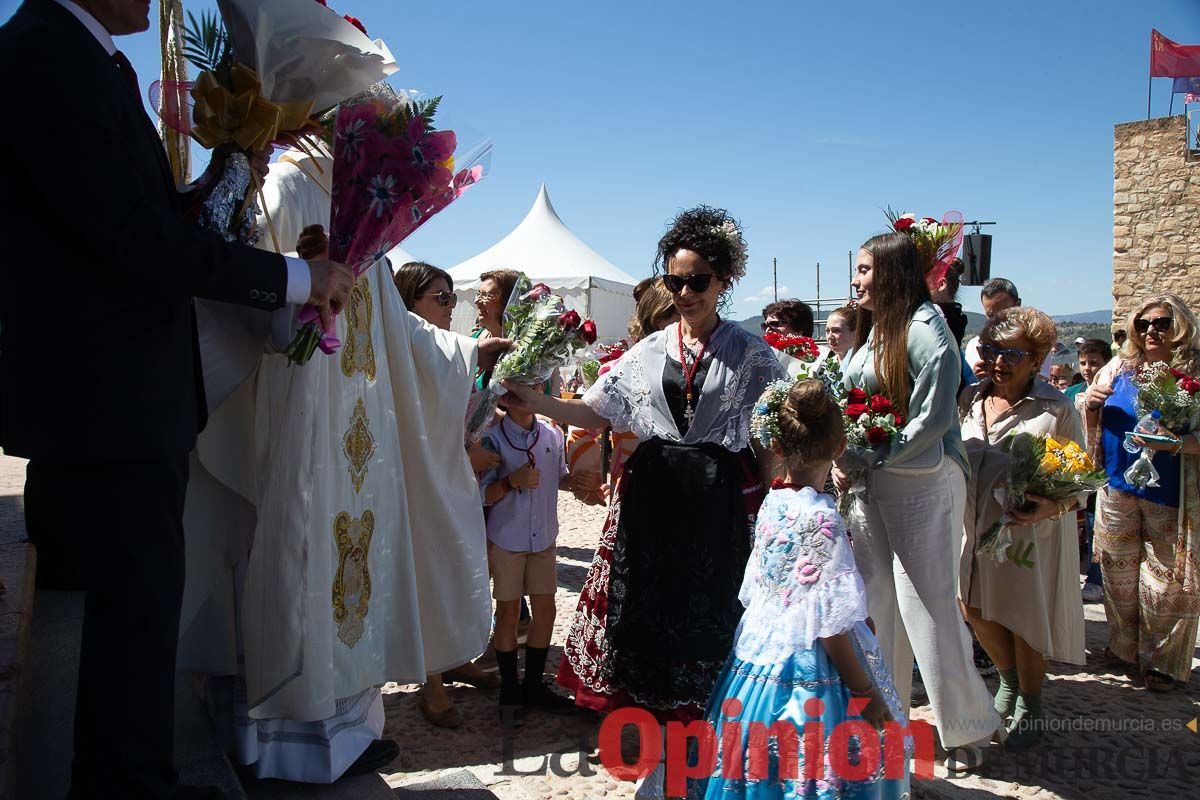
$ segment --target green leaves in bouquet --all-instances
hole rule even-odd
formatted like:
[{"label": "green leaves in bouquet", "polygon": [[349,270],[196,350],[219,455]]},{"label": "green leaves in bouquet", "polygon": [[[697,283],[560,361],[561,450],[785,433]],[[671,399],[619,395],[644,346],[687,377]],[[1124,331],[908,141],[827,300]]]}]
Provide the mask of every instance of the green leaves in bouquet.
[{"label": "green leaves in bouquet", "polygon": [[434,119],[443,97],[439,95],[429,100],[415,100],[400,107],[397,114],[397,120],[401,129],[405,128],[412,119],[419,117],[423,119],[426,133],[436,131]]},{"label": "green leaves in bouquet", "polygon": [[199,71],[211,71],[222,86],[229,86],[232,82],[233,55],[230,39],[218,14],[206,11],[201,14],[199,22],[191,12],[187,13],[188,21],[184,29],[184,43],[183,52],[188,61]]},{"label": "green leaves in bouquet", "polygon": [[505,337],[512,338],[523,329],[534,308],[535,302],[524,297],[532,290],[532,282],[523,272],[514,284],[503,314],[503,329]]}]

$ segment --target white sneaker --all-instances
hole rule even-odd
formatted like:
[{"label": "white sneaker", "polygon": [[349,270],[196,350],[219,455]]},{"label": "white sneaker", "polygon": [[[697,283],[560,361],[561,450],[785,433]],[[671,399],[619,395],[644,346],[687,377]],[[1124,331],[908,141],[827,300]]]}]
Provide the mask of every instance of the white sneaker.
[{"label": "white sneaker", "polygon": [[1081,591],[1082,601],[1086,603],[1095,603],[1102,602],[1104,598],[1103,588],[1100,584],[1090,583],[1084,583]]}]

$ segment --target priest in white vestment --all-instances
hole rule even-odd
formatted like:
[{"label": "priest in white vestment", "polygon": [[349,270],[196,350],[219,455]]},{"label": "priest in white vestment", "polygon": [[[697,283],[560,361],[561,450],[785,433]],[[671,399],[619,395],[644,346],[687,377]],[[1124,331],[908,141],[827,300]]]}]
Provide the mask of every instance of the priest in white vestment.
[{"label": "priest in white vestment", "polygon": [[[362,274],[337,324],[341,350],[290,368],[281,352],[295,329],[295,306],[267,317],[208,303],[197,311],[211,420],[196,449],[186,519],[189,573],[182,627],[181,667],[245,679],[213,682],[216,706],[233,710],[230,748],[258,776],[313,782],[335,781],[382,733],[383,713],[379,687],[383,682],[422,683],[427,675],[466,663],[486,649],[491,623],[484,522],[475,479],[463,446],[464,417],[481,342],[437,329],[404,309],[385,260]],[[304,226],[329,224],[330,160],[289,151],[267,177],[264,197],[280,245],[293,248]]]}]

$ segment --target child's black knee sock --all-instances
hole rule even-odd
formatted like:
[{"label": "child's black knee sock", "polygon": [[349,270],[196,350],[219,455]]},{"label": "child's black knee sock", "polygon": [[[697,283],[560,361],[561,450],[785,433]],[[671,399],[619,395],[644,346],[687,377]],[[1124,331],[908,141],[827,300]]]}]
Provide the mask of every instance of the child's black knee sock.
[{"label": "child's black knee sock", "polygon": [[520,685],[518,674],[518,653],[516,649],[509,651],[502,651],[497,649],[495,652],[500,675],[502,682],[502,691],[508,691],[517,690]]},{"label": "child's black knee sock", "polygon": [[543,681],[545,667],[548,655],[548,648],[536,648],[526,645],[524,684],[525,688],[541,685]]}]

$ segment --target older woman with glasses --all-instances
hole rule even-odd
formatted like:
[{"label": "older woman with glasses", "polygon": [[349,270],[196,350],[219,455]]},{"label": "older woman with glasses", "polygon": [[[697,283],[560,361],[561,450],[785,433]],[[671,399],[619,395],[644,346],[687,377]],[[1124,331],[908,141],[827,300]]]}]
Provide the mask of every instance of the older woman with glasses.
[{"label": "older woman with glasses", "polygon": [[1036,743],[1044,727],[1041,693],[1048,660],[1085,664],[1083,610],[1079,591],[1074,509],[1086,500],[1086,494],[1056,502],[1032,496],[1033,509],[1011,512],[1013,542],[1003,563],[990,555],[975,555],[977,538],[1004,513],[993,497],[995,486],[1006,477],[1008,461],[998,448],[1014,433],[1047,434],[1084,445],[1082,426],[1072,403],[1058,390],[1037,378],[1038,368],[1056,340],[1056,327],[1049,317],[1033,308],[1015,307],[1000,312],[981,332],[979,352],[989,372],[979,383],[963,390],[959,402],[962,433],[972,467],[960,565],[959,598],[963,612],[999,672],[1001,684],[993,702],[996,711],[1008,722],[1006,749],[1024,749]]},{"label": "older woman with glasses", "polygon": [[[456,304],[452,278],[443,270],[423,262],[408,262],[395,271],[393,277],[394,283],[406,308],[432,325],[443,330],[450,330],[452,311]],[[499,677],[494,673],[487,673],[473,663],[469,662],[444,673],[428,675],[421,691],[419,706],[421,713],[430,723],[439,727],[455,728],[462,724],[463,718],[444,688],[443,681],[457,681],[482,689],[495,689],[500,687]],[[469,450],[473,468],[477,473],[498,463],[500,458],[480,445]]]},{"label": "older woman with glasses", "polygon": [[1098,495],[1094,547],[1102,569],[1105,609],[1111,635],[1107,655],[1133,672],[1139,672],[1148,690],[1168,691],[1189,678],[1200,613],[1200,447],[1196,432],[1172,432],[1159,427],[1167,442],[1134,440],[1156,452],[1153,462],[1160,476],[1158,486],[1139,487],[1126,482],[1123,474],[1137,456],[1123,448],[1125,434],[1134,429],[1139,417],[1133,374],[1143,364],[1161,362],[1195,377],[1200,371],[1200,334],[1194,314],[1178,296],[1165,294],[1149,298],[1127,319],[1127,339],[1116,357],[1097,374],[1085,397],[1086,423],[1095,457],[1105,468],[1110,480]]}]

